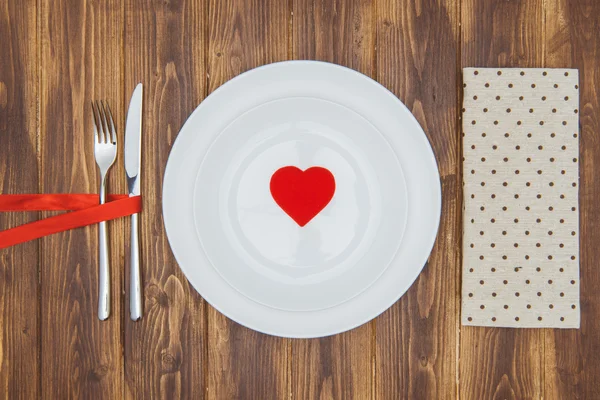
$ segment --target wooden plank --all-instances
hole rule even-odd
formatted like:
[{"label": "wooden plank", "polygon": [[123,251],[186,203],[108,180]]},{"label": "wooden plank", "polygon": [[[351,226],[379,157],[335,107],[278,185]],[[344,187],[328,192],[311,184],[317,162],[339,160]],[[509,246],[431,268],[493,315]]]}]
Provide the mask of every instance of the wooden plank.
[{"label": "wooden plank", "polygon": [[[95,99],[106,99],[111,106],[122,135],[121,51],[122,17],[120,1],[92,2],[77,2],[46,0],[40,2],[41,72],[40,106],[42,193],[98,193],[99,179],[94,159],[92,121],[90,102]],[[119,398],[122,394],[123,363],[121,333],[122,235],[114,229],[116,224],[109,224],[112,262],[112,317],[103,323],[97,317],[98,286],[97,227],[90,227],[42,238],[41,245],[42,357],[42,391],[47,398]],[[112,170],[108,193],[122,192],[123,169],[119,161]]]},{"label": "wooden plank", "polygon": [[[37,61],[38,42],[37,38],[36,1],[10,1],[0,4],[0,84],[0,182],[0,194],[14,194],[35,193],[39,191],[37,147],[37,100],[38,96]],[[38,255],[39,243],[34,241],[0,251],[0,325],[2,329],[0,337],[0,397],[7,399],[25,399],[36,398],[40,392],[39,381],[39,314]],[[39,213],[18,213],[0,214],[0,230],[23,224],[35,220]]]},{"label": "wooden plank", "polygon": [[[351,331],[342,334],[320,339],[304,340],[296,340],[292,342],[291,392],[292,398],[305,399],[333,398],[338,399],[354,398],[363,399],[371,398],[373,393],[374,321]],[[374,11],[374,2],[370,0],[335,1],[317,0],[294,0],[293,5],[293,30],[292,53],[294,59],[311,59],[331,62],[349,67],[373,77],[375,62],[375,27],[373,23]]]},{"label": "wooden plank", "polygon": [[[228,319],[213,308],[208,306],[208,364],[209,372],[207,393],[210,399],[280,399],[288,397],[289,389],[288,346],[289,340],[263,335],[241,326]],[[264,64],[287,59],[288,24],[287,2],[275,0],[256,0],[246,1],[224,0],[208,0],[208,89],[210,93],[223,83],[244,71]]]},{"label": "wooden plank", "polygon": [[442,182],[442,215],[437,242],[428,262],[418,279],[400,301],[377,319],[376,370],[377,381],[376,388],[377,397],[386,399],[411,398],[455,398],[457,387],[457,346],[459,323],[459,252],[461,215],[460,204],[460,176],[457,93],[458,24],[459,8],[457,1],[430,1],[423,4],[407,1],[384,0],[377,2],[377,79],[400,98],[416,117],[427,134],[437,158]]},{"label": "wooden plank", "polygon": [[[543,383],[542,363],[543,359],[543,331],[532,329],[513,329],[470,327],[462,327],[460,341],[460,379],[459,398],[500,398],[537,399],[542,397]],[[462,55],[461,66],[498,67],[541,67],[543,63],[544,28],[542,23],[543,19],[543,0],[509,2],[502,0],[485,1],[467,0],[462,3]]]},{"label": "wooden plank", "polygon": [[[201,0],[172,1],[128,0],[125,4],[125,41],[124,48],[125,102],[127,108],[131,94],[139,81],[143,83],[142,183],[143,211],[140,216],[141,264],[143,281],[144,315],[140,322],[132,322],[129,318],[129,289],[125,291],[125,367],[126,397],[138,399],[163,398],[204,398],[206,377],[205,311],[202,299],[190,285],[179,268],[170,250],[163,223],[161,198],[163,177],[169,153],[178,132],[188,116],[204,97],[206,76],[204,59],[205,49],[205,6]],[[127,269],[126,289],[129,284],[129,269]]]},{"label": "wooden plank", "polygon": [[600,360],[597,356],[600,352],[600,272],[598,268],[600,261],[600,252],[597,245],[599,240],[600,214],[597,208],[597,200],[600,193],[600,178],[596,172],[600,157],[600,143],[597,138],[600,127],[600,95],[598,89],[600,85],[600,3],[595,2],[560,0],[547,0],[545,4],[546,45],[545,49],[546,67],[579,68],[580,106],[580,191],[579,196],[580,228],[580,256],[581,330],[548,330],[545,334],[545,377],[544,398],[553,399],[578,398],[600,398],[600,385],[597,380],[600,375]]}]

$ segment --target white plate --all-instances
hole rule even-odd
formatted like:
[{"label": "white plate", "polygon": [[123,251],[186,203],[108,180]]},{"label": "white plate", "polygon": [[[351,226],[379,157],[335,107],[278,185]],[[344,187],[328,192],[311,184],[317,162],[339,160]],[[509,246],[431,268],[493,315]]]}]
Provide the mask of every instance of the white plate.
[{"label": "white plate", "polygon": [[[169,156],[163,187],[163,208],[166,231],[176,259],[190,282],[207,301],[226,316],[248,327],[269,334],[290,337],[319,337],[348,330],[370,320],[391,306],[410,286],[421,270],[432,248],[439,223],[441,200],[439,176],[433,152],[421,127],[402,103],[378,83],[355,71],[332,64],[310,61],[292,61],[267,65],[247,72],[231,80],[212,93],[192,114],[180,132]],[[328,169],[336,180],[332,200],[302,228],[276,203],[270,191],[270,180],[275,171],[288,165],[304,170],[316,166]]]}]

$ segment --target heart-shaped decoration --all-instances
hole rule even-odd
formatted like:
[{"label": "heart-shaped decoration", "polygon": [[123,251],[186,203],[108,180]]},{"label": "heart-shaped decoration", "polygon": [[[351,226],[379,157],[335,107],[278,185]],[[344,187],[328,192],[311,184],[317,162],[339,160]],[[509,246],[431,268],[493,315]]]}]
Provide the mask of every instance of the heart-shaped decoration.
[{"label": "heart-shaped decoration", "polygon": [[287,214],[301,227],[305,226],[309,222],[324,209],[331,200],[335,191],[335,180],[333,175],[328,169],[321,167],[311,167],[304,171],[294,166],[288,166],[278,169],[272,176],[270,182],[270,190],[273,198],[283,211]]}]

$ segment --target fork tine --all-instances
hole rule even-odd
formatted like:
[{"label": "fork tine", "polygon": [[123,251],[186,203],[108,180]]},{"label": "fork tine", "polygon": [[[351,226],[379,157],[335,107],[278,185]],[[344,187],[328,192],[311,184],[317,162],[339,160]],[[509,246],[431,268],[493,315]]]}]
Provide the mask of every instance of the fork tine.
[{"label": "fork tine", "polygon": [[98,105],[102,119],[102,124],[104,132],[104,138],[103,142],[107,144],[110,140],[110,136],[107,119],[106,116],[106,111],[104,107],[104,102],[100,101]]},{"label": "fork tine", "polygon": [[[105,106],[107,113],[108,120],[110,123],[108,127],[109,130],[111,135],[111,140],[113,144],[117,144],[117,138],[116,131],[112,114],[111,110],[109,106],[108,102],[106,102],[102,101],[103,106]],[[107,131],[107,135],[108,137],[108,133]]]},{"label": "fork tine", "polygon": [[99,141],[98,124],[98,116],[93,100],[91,103],[93,115],[93,122],[94,132],[95,142],[97,143],[101,142]]}]

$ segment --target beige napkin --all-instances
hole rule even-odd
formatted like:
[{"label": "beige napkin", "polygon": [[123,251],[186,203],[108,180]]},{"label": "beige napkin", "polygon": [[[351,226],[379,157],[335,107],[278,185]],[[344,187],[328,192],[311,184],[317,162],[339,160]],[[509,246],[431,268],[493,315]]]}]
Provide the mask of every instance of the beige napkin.
[{"label": "beige napkin", "polygon": [[469,325],[509,327],[539,327],[578,328],[580,323],[579,299],[578,128],[579,97],[578,71],[570,69],[513,69],[465,68],[463,72],[464,84],[463,126],[464,188],[463,268],[462,289],[462,324]]}]

